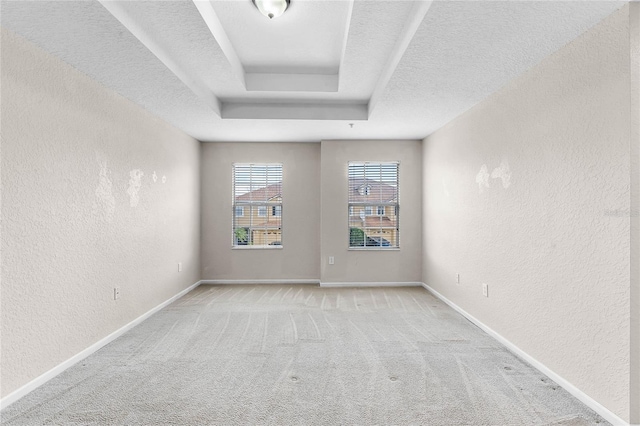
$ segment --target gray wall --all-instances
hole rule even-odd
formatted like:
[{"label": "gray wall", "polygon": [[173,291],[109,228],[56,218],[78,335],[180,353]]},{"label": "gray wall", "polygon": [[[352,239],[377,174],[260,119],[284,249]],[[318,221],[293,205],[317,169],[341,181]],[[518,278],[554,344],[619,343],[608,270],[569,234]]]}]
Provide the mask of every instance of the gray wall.
[{"label": "gray wall", "polygon": [[[337,282],[420,282],[421,276],[421,141],[324,141],[320,143],[202,143],[202,279],[215,281],[300,280],[319,280],[324,283]],[[400,161],[401,250],[359,251],[348,250],[347,194],[347,161]],[[232,233],[232,166],[233,162],[283,162],[283,249],[231,249]],[[335,265],[328,265],[328,256],[335,256]]]},{"label": "gray wall", "polygon": [[[416,283],[421,281],[422,234],[421,213],[422,200],[421,187],[421,141],[322,141],[322,178],[321,182],[322,204],[322,245],[321,278],[323,283],[340,282]],[[380,162],[399,161],[400,250],[377,250],[373,251],[349,250],[347,214],[348,206],[347,166],[349,161],[365,161]],[[328,265],[328,256],[335,256],[335,265]]]},{"label": "gray wall", "polygon": [[[319,279],[320,201],[320,143],[202,143],[202,175],[201,188],[202,210],[202,279],[209,280],[315,280]],[[244,163],[283,163],[283,214],[282,249],[232,249],[232,166],[233,162]]]},{"label": "gray wall", "polygon": [[[199,143],[27,42],[2,29],[1,97],[2,101],[1,178],[2,185],[1,336],[1,393],[3,397],[40,375],[70,358],[199,280]],[[117,285],[121,290],[120,300],[113,300],[113,289]],[[177,262],[183,263],[183,272],[178,273]]]},{"label": "gray wall", "polygon": [[631,320],[630,343],[631,347],[630,362],[631,375],[630,382],[630,423],[638,425],[640,421],[640,3],[636,2],[629,5],[630,65],[630,93],[631,99],[630,106],[631,118],[630,141],[631,167],[631,211],[639,213],[631,215],[631,286],[630,290],[631,296]]},{"label": "gray wall", "polygon": [[[423,281],[623,419],[629,419],[630,341],[630,173],[629,134],[630,125],[629,10],[628,5],[499,91],[423,141],[424,202]],[[489,284],[489,298],[482,297],[481,283]],[[456,284],[455,273],[461,273],[461,284]]]}]

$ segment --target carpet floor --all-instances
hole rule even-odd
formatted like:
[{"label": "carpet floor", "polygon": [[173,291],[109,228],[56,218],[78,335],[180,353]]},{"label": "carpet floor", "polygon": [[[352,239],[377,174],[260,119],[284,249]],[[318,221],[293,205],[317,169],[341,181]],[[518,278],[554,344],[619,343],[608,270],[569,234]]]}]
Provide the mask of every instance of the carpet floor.
[{"label": "carpet floor", "polygon": [[422,288],[323,288],[307,285],[219,286],[202,285],[117,339],[2,411],[0,422],[4,425],[452,425],[577,425],[609,424],[601,417]]}]

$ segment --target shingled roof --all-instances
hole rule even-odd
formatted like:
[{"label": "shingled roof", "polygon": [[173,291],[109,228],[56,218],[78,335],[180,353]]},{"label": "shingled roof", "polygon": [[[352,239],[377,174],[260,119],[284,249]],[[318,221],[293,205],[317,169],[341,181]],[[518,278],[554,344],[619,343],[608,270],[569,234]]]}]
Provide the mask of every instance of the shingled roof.
[{"label": "shingled roof", "polygon": [[[349,200],[352,202],[374,203],[379,202],[391,202],[397,199],[397,188],[382,182],[370,179],[362,178],[358,179],[349,179]],[[282,196],[282,183],[278,182],[252,191],[247,192],[236,197],[236,201],[246,202],[251,201],[267,201]],[[365,188],[369,188],[367,196]]]},{"label": "shingled roof", "polygon": [[252,191],[247,192],[236,197],[236,201],[246,202],[253,201],[263,201],[265,202],[273,199],[282,196],[282,183],[278,182]]},{"label": "shingled roof", "polygon": [[[382,182],[365,178],[357,178],[355,179],[349,179],[349,201],[352,202],[372,203],[381,202],[391,202],[397,199],[397,188]],[[369,187],[368,195],[366,195],[366,187]]]}]

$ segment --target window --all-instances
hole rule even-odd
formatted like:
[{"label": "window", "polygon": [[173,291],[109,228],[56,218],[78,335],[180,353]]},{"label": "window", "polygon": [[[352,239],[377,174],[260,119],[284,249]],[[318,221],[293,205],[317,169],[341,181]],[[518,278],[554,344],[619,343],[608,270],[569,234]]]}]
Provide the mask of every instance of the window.
[{"label": "window", "polygon": [[282,235],[282,164],[273,164],[235,163],[233,167],[233,210],[232,235],[233,247],[240,247],[244,246],[258,248],[281,247]]},{"label": "window", "polygon": [[[398,191],[399,162],[382,163],[360,162],[348,162],[348,169],[349,245],[351,249],[394,248],[399,248],[399,214]],[[353,215],[354,210],[360,214]]]},{"label": "window", "polygon": [[357,192],[361,195],[369,195],[371,190],[371,186],[367,184],[362,184],[364,185],[359,186]]}]

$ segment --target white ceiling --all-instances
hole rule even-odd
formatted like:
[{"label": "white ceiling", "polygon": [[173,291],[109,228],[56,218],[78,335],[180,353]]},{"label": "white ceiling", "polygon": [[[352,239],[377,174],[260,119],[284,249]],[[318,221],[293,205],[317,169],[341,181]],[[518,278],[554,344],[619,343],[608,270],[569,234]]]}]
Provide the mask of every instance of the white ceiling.
[{"label": "white ceiling", "polygon": [[273,21],[267,19],[246,1],[219,1],[211,3],[241,62],[247,72],[273,72],[278,73],[294,71],[306,73],[336,74],[340,65],[347,20],[350,6],[348,1],[306,1],[299,3],[294,2],[285,14]]},{"label": "white ceiling", "polygon": [[334,139],[421,139],[433,132],[548,56],[622,6],[623,2],[568,1],[453,1],[291,0],[291,7],[282,17],[269,21],[256,10],[250,0],[215,1],[203,0],[55,1],[1,0],[1,24],[201,141],[316,141]]}]

